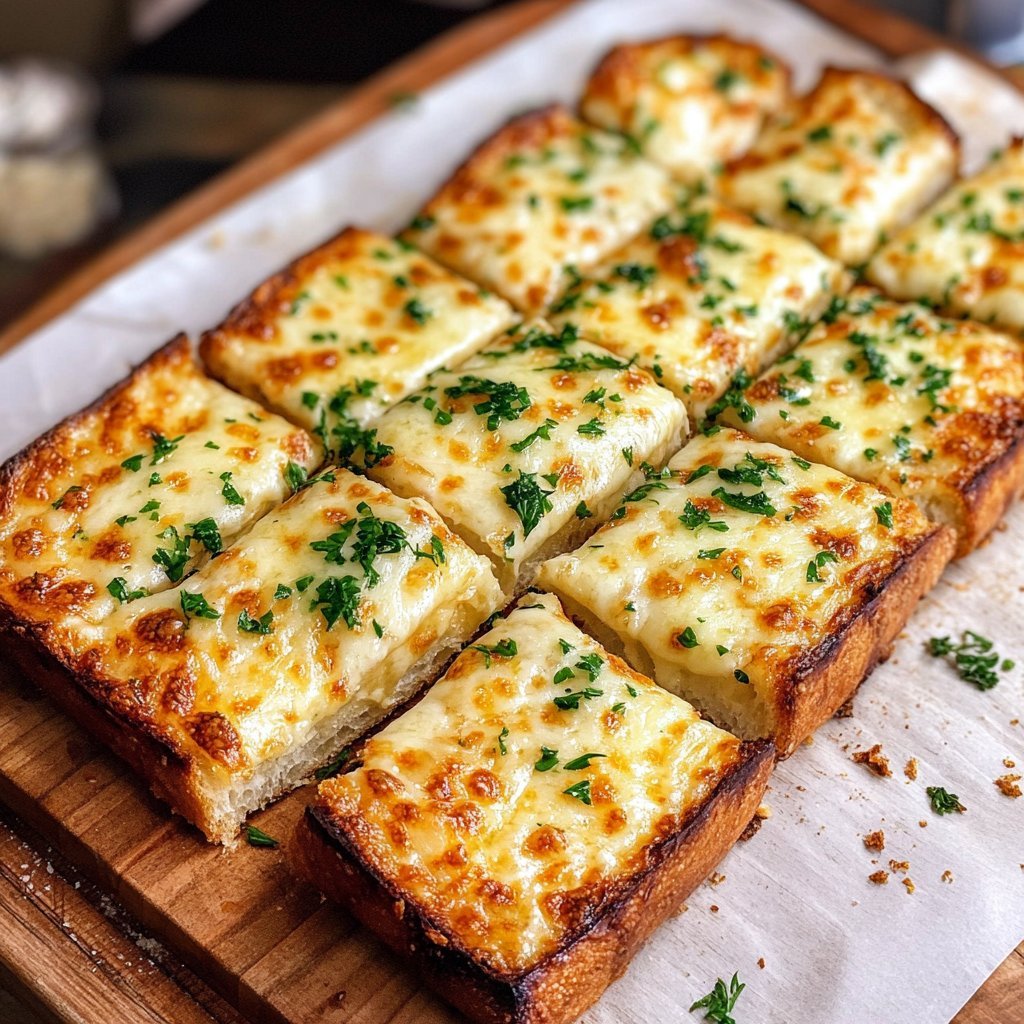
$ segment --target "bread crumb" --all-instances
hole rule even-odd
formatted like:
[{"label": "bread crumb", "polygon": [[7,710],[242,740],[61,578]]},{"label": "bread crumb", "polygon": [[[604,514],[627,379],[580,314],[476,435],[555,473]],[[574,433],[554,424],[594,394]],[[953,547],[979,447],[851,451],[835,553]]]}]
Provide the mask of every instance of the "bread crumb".
[{"label": "bread crumb", "polygon": [[757,962],[759,969],[765,969],[765,960],[762,956]]},{"label": "bread crumb", "polygon": [[708,879],[709,883],[713,886],[717,886],[726,880],[726,876],[717,872],[713,872]]},{"label": "bread crumb", "polygon": [[750,840],[760,829],[763,822],[756,814],[748,823],[739,837],[739,841],[745,842]]},{"label": "bread crumb", "polygon": [[881,753],[882,749],[881,744],[876,744],[866,751],[855,751],[852,756],[852,760],[856,763],[864,765],[875,774],[881,777],[890,777],[892,773],[888,759]]},{"label": "bread crumb", "polygon": [[1009,769],[1012,769],[1016,767],[1016,763],[1009,757],[1005,757],[1002,762],[1004,766]]},{"label": "bread crumb", "polygon": [[1022,777],[1020,774],[1008,774],[994,780],[994,784],[1000,791],[1004,795],[1011,798],[1018,798],[1022,796],[1022,791],[1019,783]]},{"label": "bread crumb", "polygon": [[894,873],[906,873],[909,869],[909,861],[899,861],[892,859],[889,862],[890,870]]},{"label": "bread crumb", "polygon": [[905,887],[908,893],[909,894],[913,894],[916,888],[912,880],[908,877],[902,879],[902,883]]},{"label": "bread crumb", "polygon": [[864,836],[863,841],[865,847],[872,852],[879,852],[885,849],[885,840],[884,831],[880,830],[876,830]]},{"label": "bread crumb", "polygon": [[924,828],[928,827],[928,822],[925,820],[920,820],[918,824],[919,824],[919,827]]},{"label": "bread crumb", "polygon": [[754,813],[758,819],[765,820],[772,816],[771,808],[765,804],[761,804]]},{"label": "bread crumb", "polygon": [[844,719],[853,717],[854,711],[853,698],[851,697],[835,711],[833,717],[837,719]]},{"label": "bread crumb", "polygon": [[719,912],[720,907],[719,909],[718,905],[713,904],[709,906],[712,913],[716,913]]},{"label": "bread crumb", "polygon": [[952,871],[947,869],[941,874],[941,881],[948,883],[952,883],[954,879]]},{"label": "bread crumb", "polygon": [[869,881],[877,885],[883,885],[888,883],[889,877],[889,873],[883,870],[878,870],[867,877]]},{"label": "bread crumb", "polygon": [[918,763],[917,759],[912,757],[906,763],[904,770],[905,776],[912,781],[917,779],[918,775]]}]

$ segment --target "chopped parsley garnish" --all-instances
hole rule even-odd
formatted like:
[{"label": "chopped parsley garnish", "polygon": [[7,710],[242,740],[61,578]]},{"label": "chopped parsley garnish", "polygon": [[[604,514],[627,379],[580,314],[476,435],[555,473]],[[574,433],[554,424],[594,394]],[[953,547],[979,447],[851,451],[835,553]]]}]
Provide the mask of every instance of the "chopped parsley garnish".
[{"label": "chopped parsley garnish", "polygon": [[892,132],[887,132],[879,137],[874,144],[874,150],[877,155],[881,157],[885,156],[889,149],[900,141],[900,136]]},{"label": "chopped parsley garnish", "polygon": [[742,684],[749,684],[749,677],[743,670],[735,669],[733,674],[735,679]]},{"label": "chopped parsley garnish", "polygon": [[180,597],[180,603],[181,609],[186,618],[199,618],[215,620],[220,618],[220,613],[210,605],[201,593],[193,593],[182,591]]},{"label": "chopped parsley garnish", "polygon": [[57,499],[51,503],[51,507],[56,510],[58,510],[62,508],[66,499],[70,494],[84,491],[83,487],[76,485],[72,485]]},{"label": "chopped parsley garnish", "polygon": [[563,766],[564,770],[583,770],[589,767],[592,760],[596,758],[603,758],[608,756],[602,753],[586,753],[565,763]]},{"label": "chopped parsley garnish", "polygon": [[586,673],[590,682],[595,681],[603,666],[604,660],[601,656],[595,653],[583,655],[573,668]]},{"label": "chopped parsley garnish", "polygon": [[223,483],[221,494],[229,505],[245,505],[245,500],[239,493],[232,482],[232,471],[226,471],[219,476]]},{"label": "chopped parsley garnish", "polygon": [[474,413],[487,417],[487,429],[491,431],[497,430],[502,421],[513,421],[519,418],[522,413],[531,406],[531,399],[526,389],[510,381],[495,381],[473,376],[461,376],[458,384],[445,388],[445,395],[450,398],[457,398],[469,395],[486,396],[486,400],[473,405]]},{"label": "chopped parsley garnish", "polygon": [[729,408],[734,408],[739,419],[744,423],[750,423],[756,416],[756,409],[746,400],[745,392],[753,383],[753,379],[747,371],[741,368],[733,377],[727,390],[719,399],[708,408],[705,422],[712,422],[716,417]]},{"label": "chopped parsley garnish", "polygon": [[349,629],[355,629],[359,624],[358,612],[360,600],[360,581],[351,575],[341,577],[330,577],[318,585],[312,605],[313,610],[319,608],[324,618],[327,629],[333,628],[339,618],[343,618]]},{"label": "chopped parsley garnish", "polygon": [[841,430],[842,424],[831,417],[827,415],[821,418],[819,422],[822,425],[830,429],[837,430]]},{"label": "chopped parsley garnish", "polygon": [[705,528],[709,529],[715,532],[727,532],[730,527],[723,521],[712,521],[710,513],[706,510],[693,505],[692,501],[687,500],[683,514],[678,517],[682,525],[696,533]]},{"label": "chopped parsley garnish", "polygon": [[153,472],[150,476],[148,482],[148,486],[152,487],[162,483],[162,479],[159,473]]},{"label": "chopped parsley garnish", "polygon": [[738,974],[734,974],[728,986],[721,978],[717,979],[714,987],[711,992],[695,1002],[689,1008],[690,1013],[698,1009],[705,1009],[704,1019],[712,1021],[718,1024],[736,1024],[731,1014],[740,995],[745,988],[745,984],[738,981]]},{"label": "chopped parsley garnish", "polygon": [[806,471],[810,469],[811,463],[797,456],[792,456],[790,460],[802,470]]},{"label": "chopped parsley garnish", "polygon": [[549,418],[540,426],[535,430],[517,442],[510,444],[511,450],[520,453],[528,448],[539,439],[550,440],[550,434],[553,429],[558,426],[557,421]]},{"label": "chopped parsley garnish", "polygon": [[255,618],[250,615],[247,609],[243,609],[239,615],[237,622],[238,631],[254,634],[267,635],[272,632],[273,611],[269,610],[259,618]]},{"label": "chopped parsley garnish", "polygon": [[246,830],[246,840],[250,846],[266,848],[275,848],[279,845],[279,841],[255,826],[249,825]]},{"label": "chopped parsley garnish", "polygon": [[292,594],[292,588],[284,584],[278,584],[273,595],[275,600],[282,600],[290,598]]},{"label": "chopped parsley garnish", "polygon": [[633,262],[617,264],[614,269],[614,275],[636,285],[638,290],[642,290],[651,284],[657,274],[657,267],[650,265],[644,265]]},{"label": "chopped parsley garnish", "polygon": [[727,491],[721,487],[712,490],[712,495],[728,506],[738,510],[767,517],[773,517],[777,511],[764,491],[751,495]]},{"label": "chopped parsley garnish", "polygon": [[819,126],[807,133],[807,139],[811,142],[818,142],[827,141],[832,138],[832,127],[826,124]]},{"label": "chopped parsley garnish", "polygon": [[878,523],[890,530],[893,528],[893,510],[891,501],[887,501],[882,504],[874,507],[874,510]]},{"label": "chopped parsley garnish", "polygon": [[741,75],[733,69],[726,67],[721,70],[716,76],[713,82],[713,86],[717,92],[727,92],[741,80]]},{"label": "chopped parsley garnish", "polygon": [[692,627],[687,626],[682,633],[678,634],[676,638],[677,642],[685,648],[692,649],[700,644]]},{"label": "chopped parsley garnish", "polygon": [[132,472],[136,472],[140,470],[144,459],[144,454],[137,454],[127,458],[120,463],[121,467]]},{"label": "chopped parsley garnish", "polygon": [[119,603],[125,604],[148,595],[148,591],[142,588],[130,591],[127,589],[127,581],[122,577],[114,577],[107,585],[106,589]]},{"label": "chopped parsley garnish", "polygon": [[558,751],[541,745],[541,757],[535,762],[534,767],[536,771],[541,772],[549,771],[559,763]]},{"label": "chopped parsley garnish", "polygon": [[171,582],[179,582],[183,575],[185,566],[189,559],[189,536],[181,537],[175,527],[168,525],[158,536],[161,540],[170,541],[170,548],[157,548],[152,557],[153,561],[164,569],[166,575]]},{"label": "chopped parsley garnish", "polygon": [[433,316],[433,312],[423,305],[419,298],[415,297],[406,302],[403,308],[403,312],[411,318],[418,325],[422,326]]},{"label": "chopped parsley garnish", "polygon": [[594,202],[593,196],[582,195],[584,196],[566,196],[560,197],[559,202],[562,210],[567,213],[587,211],[593,208]]},{"label": "chopped parsley garnish", "polygon": [[590,785],[590,780],[583,780],[572,785],[563,790],[563,793],[576,799],[588,806],[592,804]]},{"label": "chopped parsley garnish", "polygon": [[807,582],[823,582],[819,571],[828,563],[834,563],[838,562],[838,557],[831,551],[824,550],[817,553],[807,566],[806,575]]},{"label": "chopped parsley garnish", "polygon": [[561,710],[579,710],[581,700],[588,700],[601,696],[604,691],[591,687],[585,687],[584,689],[559,696],[554,698],[553,703]]},{"label": "chopped parsley garnish", "polygon": [[599,419],[595,417],[586,423],[579,425],[576,432],[583,436],[594,437],[598,437],[603,436],[606,432]]},{"label": "chopped parsley garnish", "polygon": [[503,727],[498,736],[497,741],[500,753],[503,756],[507,755],[507,747],[505,741],[509,735],[509,731],[507,727]]},{"label": "chopped parsley garnish", "polygon": [[948,792],[944,787],[926,787],[926,793],[936,814],[943,815],[954,813],[963,813],[966,809],[960,802],[957,796]]},{"label": "chopped parsley garnish", "polygon": [[575,510],[575,514],[578,519],[584,519],[591,518],[593,514],[584,501],[580,501]]},{"label": "chopped parsley garnish", "polygon": [[489,647],[481,644],[470,645],[468,649],[480,652],[484,658],[485,668],[490,668],[492,657],[507,659],[515,656],[518,652],[516,641],[510,638],[500,639],[496,644]]},{"label": "chopped parsley garnish", "polygon": [[291,490],[295,492],[301,489],[307,481],[308,477],[308,472],[304,467],[292,461],[288,461],[285,471],[285,479]]},{"label": "chopped parsley garnish", "polygon": [[417,559],[423,558],[429,560],[435,565],[442,565],[446,563],[446,558],[443,543],[439,537],[432,535],[430,542],[430,550],[428,551],[417,549],[413,552]]},{"label": "chopped parsley garnish", "polygon": [[712,549],[702,549],[698,550],[697,557],[699,559],[704,559],[713,560],[718,558],[727,549],[723,547]]},{"label": "chopped parsley garnish", "polygon": [[211,516],[194,523],[186,525],[191,532],[192,538],[203,545],[210,554],[218,554],[223,548],[223,542],[216,522]]},{"label": "chopped parsley garnish", "polygon": [[509,508],[515,512],[523,526],[524,534],[527,538],[537,526],[544,515],[552,510],[552,505],[548,498],[552,491],[542,489],[537,482],[537,473],[523,473],[520,469],[518,479],[500,489]]},{"label": "chopped parsley garnish", "polygon": [[153,443],[153,450],[149,465],[152,466],[162,463],[169,455],[175,451],[179,443],[183,440],[185,435],[180,435],[176,438],[170,439],[155,431],[150,433]]},{"label": "chopped parsley garnish", "polygon": [[1011,671],[1016,665],[1011,659],[1002,659],[994,649],[993,641],[971,630],[964,630],[958,643],[953,642],[949,636],[931,638],[927,644],[927,651],[934,657],[946,657],[955,668],[961,679],[984,691],[995,687],[1000,680],[999,672]]}]

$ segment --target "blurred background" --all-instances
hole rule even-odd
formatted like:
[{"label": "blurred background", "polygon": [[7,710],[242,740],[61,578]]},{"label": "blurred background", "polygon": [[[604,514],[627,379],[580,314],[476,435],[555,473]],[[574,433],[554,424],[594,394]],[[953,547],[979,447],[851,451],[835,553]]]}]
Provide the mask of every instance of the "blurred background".
[{"label": "blurred background", "polygon": [[[187,192],[344,94],[354,84],[478,11],[510,0],[0,0],[0,329],[92,255]],[[1024,59],[1024,0],[885,0],[887,5],[980,48],[1004,65]]]}]

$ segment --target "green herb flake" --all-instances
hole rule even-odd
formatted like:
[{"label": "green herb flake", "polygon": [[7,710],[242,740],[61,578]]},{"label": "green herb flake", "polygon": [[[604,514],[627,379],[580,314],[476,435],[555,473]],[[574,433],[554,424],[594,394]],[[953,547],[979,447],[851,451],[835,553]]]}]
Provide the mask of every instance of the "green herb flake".
[{"label": "green herb flake", "polygon": [[949,793],[944,787],[926,787],[926,793],[931,803],[932,808],[939,816],[954,813],[963,813],[966,809],[960,802],[956,795]]},{"label": "green herb flake", "polygon": [[589,807],[592,803],[590,787],[591,785],[590,780],[583,780],[572,785],[563,790],[563,794],[573,797]]},{"label": "green herb flake", "polygon": [[275,848],[279,845],[279,841],[255,826],[249,825],[246,829],[246,841],[251,846],[261,848]]},{"label": "green herb flake", "polygon": [[738,974],[734,974],[728,986],[721,978],[717,979],[712,991],[692,1004],[689,1008],[690,1013],[698,1009],[706,1010],[704,1019],[712,1021],[718,1024],[736,1024],[731,1014],[740,995],[745,988],[745,984],[738,981]]},{"label": "green herb flake", "polygon": [[220,618],[220,613],[210,605],[202,593],[193,593],[182,591],[180,597],[180,603],[181,609],[186,618],[198,618],[215,620]]},{"label": "green herb flake", "polygon": [[559,763],[558,751],[541,745],[541,757],[534,763],[534,769],[539,772],[546,772],[554,768]]}]

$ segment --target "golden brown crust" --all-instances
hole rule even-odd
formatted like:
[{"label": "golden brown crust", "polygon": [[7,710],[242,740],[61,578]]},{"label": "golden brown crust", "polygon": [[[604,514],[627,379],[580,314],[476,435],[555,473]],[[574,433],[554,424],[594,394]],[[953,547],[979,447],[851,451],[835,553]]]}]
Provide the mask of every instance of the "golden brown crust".
[{"label": "golden brown crust", "polygon": [[309,809],[290,845],[298,871],[328,896],[340,902],[395,951],[410,957],[432,988],[469,1017],[484,1024],[562,1024],[576,1019],[623,972],[641,945],[708,873],[739,836],[759,805],[772,765],[772,744],[760,741],[742,745],[742,759],[720,781],[714,792],[670,834],[656,841],[644,869],[621,883],[612,904],[597,916],[584,915],[558,949],[524,972],[504,973],[483,967],[459,944],[436,927],[408,895],[374,872],[322,806]]},{"label": "golden brown crust", "polygon": [[787,757],[819,726],[831,717],[854,693],[873,668],[889,656],[893,643],[905,625],[919,600],[934,586],[953,554],[956,544],[956,533],[947,527],[937,527],[883,579],[871,581],[860,604],[844,611],[844,624],[835,623],[826,640],[790,660],[784,667],[780,686],[781,706],[777,709],[779,725],[776,740],[780,758]]}]

